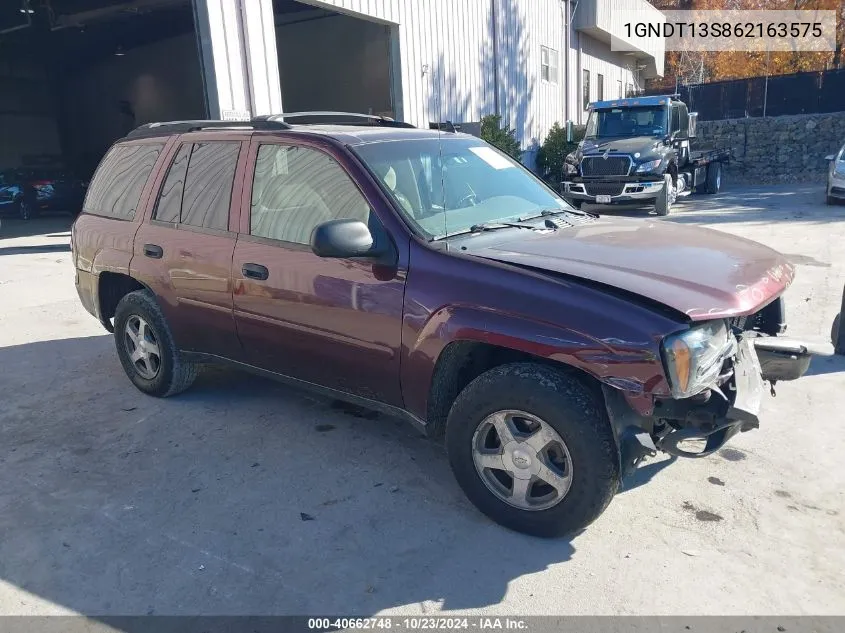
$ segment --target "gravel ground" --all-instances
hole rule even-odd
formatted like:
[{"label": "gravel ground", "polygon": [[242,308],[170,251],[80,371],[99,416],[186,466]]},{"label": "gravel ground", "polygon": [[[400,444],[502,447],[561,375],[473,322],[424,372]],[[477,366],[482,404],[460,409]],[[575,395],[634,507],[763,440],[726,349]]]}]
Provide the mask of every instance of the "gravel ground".
[{"label": "gravel ground", "polygon": [[[511,533],[487,521],[466,501],[451,476],[443,449],[394,419],[353,417],[328,403],[254,377],[223,370],[207,371],[190,392],[166,402],[145,397],[134,389],[119,366],[111,337],[82,309],[75,294],[68,244],[68,220],[56,217],[25,224],[4,219],[0,239],[0,614],[360,614],[453,611],[495,614],[845,614],[845,485],[843,415],[845,408],[845,358],[817,359],[801,382],[780,384],[776,398],[765,398],[762,429],[740,436],[718,454],[702,460],[655,459],[639,469],[596,524],[572,540],[539,540]],[[798,266],[798,278],[787,296],[791,335],[826,341],[845,284],[845,207],[824,207],[820,187],[743,188],[681,202],[667,221],[698,223],[761,241],[788,254]]]}]

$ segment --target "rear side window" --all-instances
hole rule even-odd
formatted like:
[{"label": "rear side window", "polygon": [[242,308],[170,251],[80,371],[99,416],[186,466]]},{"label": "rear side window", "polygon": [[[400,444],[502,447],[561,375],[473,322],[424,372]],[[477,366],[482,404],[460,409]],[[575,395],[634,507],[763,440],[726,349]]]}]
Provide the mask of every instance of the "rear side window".
[{"label": "rear side window", "polygon": [[132,220],[140,201],[141,193],[164,146],[163,144],[117,145],[110,150],[101,162],[88,189],[83,209],[87,213],[126,220]]},{"label": "rear side window", "polygon": [[180,148],[169,170],[161,191],[155,215],[156,220],[218,230],[228,230],[231,199],[234,176],[241,144],[237,142],[211,142],[185,145]]}]

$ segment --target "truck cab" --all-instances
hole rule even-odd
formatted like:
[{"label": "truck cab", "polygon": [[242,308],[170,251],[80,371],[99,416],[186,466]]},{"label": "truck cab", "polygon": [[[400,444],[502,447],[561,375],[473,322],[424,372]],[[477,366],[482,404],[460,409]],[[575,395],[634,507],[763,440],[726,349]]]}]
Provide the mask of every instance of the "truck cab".
[{"label": "truck cab", "polygon": [[[654,205],[658,215],[667,215],[678,196],[687,195],[697,187],[706,189],[710,162],[719,164],[730,154],[723,149],[712,153],[690,151],[690,141],[696,137],[697,113],[690,113],[685,103],[674,95],[642,97],[591,103],[585,136],[576,151],[566,157],[562,191],[568,202],[578,208],[584,203]],[[713,169],[713,179],[719,182],[716,191],[721,182],[721,166]]]}]

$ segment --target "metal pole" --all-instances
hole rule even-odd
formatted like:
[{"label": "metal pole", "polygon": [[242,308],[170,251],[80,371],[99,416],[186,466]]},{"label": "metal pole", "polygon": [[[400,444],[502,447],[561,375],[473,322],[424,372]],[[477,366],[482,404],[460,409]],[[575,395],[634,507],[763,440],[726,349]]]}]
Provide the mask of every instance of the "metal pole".
[{"label": "metal pole", "polygon": [[840,311],[836,323],[838,323],[838,333],[836,326],[832,333],[834,337],[833,343],[837,354],[845,356],[845,324],[842,322],[845,321],[845,289],[843,289],[842,301]]},{"label": "metal pole", "polygon": [[769,67],[770,51],[767,50],[766,61],[766,70],[765,81],[764,94],[763,117],[766,118],[767,106],[768,81],[769,79]]}]

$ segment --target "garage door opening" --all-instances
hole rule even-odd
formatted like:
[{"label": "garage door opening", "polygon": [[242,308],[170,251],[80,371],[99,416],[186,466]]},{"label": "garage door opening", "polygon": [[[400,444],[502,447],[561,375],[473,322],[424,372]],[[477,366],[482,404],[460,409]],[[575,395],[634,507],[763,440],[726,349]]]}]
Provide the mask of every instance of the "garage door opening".
[{"label": "garage door opening", "polygon": [[392,61],[397,55],[394,27],[327,10],[292,0],[274,0],[274,6],[282,99],[286,112],[325,110],[362,113],[401,118],[401,108],[395,98],[397,79]]},{"label": "garage door opening", "polygon": [[111,143],[144,122],[205,117],[203,78],[190,0],[4,0],[0,18],[0,128],[0,169],[65,169],[86,181]]}]

